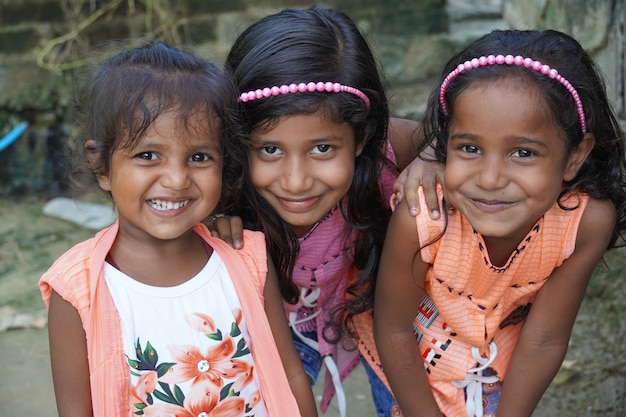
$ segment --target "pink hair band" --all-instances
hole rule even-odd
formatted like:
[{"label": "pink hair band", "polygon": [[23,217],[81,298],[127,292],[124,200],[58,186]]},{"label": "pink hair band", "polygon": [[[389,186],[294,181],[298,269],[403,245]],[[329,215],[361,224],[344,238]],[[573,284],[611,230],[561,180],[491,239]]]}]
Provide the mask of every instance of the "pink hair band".
[{"label": "pink hair band", "polygon": [[356,88],[337,83],[329,82],[304,82],[297,84],[293,83],[288,85],[275,86],[258,89],[242,93],[237,100],[240,102],[246,102],[269,97],[288,94],[311,92],[333,92],[335,93],[344,92],[352,94],[358,97],[369,107],[370,103],[369,99],[363,92]]},{"label": "pink hair band", "polygon": [[574,99],[579,120],[584,135],[587,132],[586,127],[586,120],[583,108],[582,102],[577,91],[568,80],[558,73],[558,71],[536,60],[519,56],[507,55],[491,55],[475,58],[458,65],[456,69],[449,73],[445,78],[441,85],[439,93],[439,102],[446,115],[448,111],[445,99],[445,93],[450,83],[457,75],[470,70],[490,65],[509,65],[522,66],[538,72],[551,78],[556,80],[565,87]]}]

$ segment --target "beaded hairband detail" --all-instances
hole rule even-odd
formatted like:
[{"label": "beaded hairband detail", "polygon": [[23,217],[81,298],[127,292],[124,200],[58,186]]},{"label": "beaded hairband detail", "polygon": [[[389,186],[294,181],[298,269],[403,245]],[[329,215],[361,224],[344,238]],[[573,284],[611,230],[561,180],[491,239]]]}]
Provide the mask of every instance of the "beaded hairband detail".
[{"label": "beaded hairband detail", "polygon": [[356,88],[337,83],[329,82],[312,82],[304,83],[297,84],[293,83],[288,85],[275,86],[258,89],[242,93],[237,100],[240,102],[246,102],[269,97],[296,93],[315,92],[331,92],[335,93],[344,92],[355,95],[363,101],[368,108],[370,104],[370,100],[363,92]]},{"label": "beaded hairband detail", "polygon": [[583,134],[587,133],[586,126],[586,120],[583,108],[582,102],[577,91],[568,80],[558,73],[558,71],[536,60],[519,56],[507,55],[487,56],[483,56],[470,60],[458,65],[456,69],[450,72],[445,78],[440,88],[439,95],[439,102],[445,114],[448,113],[447,106],[445,99],[445,93],[447,88],[450,83],[457,75],[470,70],[490,65],[508,65],[523,66],[547,76],[557,81],[565,87],[574,99],[575,104]]}]

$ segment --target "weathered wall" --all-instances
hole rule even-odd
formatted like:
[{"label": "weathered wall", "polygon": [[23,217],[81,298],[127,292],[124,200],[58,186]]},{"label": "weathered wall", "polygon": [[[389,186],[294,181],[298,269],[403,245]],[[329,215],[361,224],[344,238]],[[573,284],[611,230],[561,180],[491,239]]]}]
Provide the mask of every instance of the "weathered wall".
[{"label": "weathered wall", "polygon": [[[173,43],[193,45],[200,54],[221,63],[237,33],[258,18],[286,7],[307,7],[315,3],[309,1],[241,0],[0,0],[0,137],[21,120],[27,120],[31,127],[18,141],[0,153],[0,195],[38,192],[48,196],[63,191],[64,162],[58,146],[71,131],[70,105],[73,93],[73,71],[103,41],[126,37],[157,36]],[[624,118],[624,21],[626,17],[624,2],[620,0],[424,0],[415,1],[394,0],[330,0],[319,4],[346,11],[357,23],[370,42],[379,59],[387,83],[393,114],[418,118],[434,79],[448,58],[462,46],[493,28],[551,27],[573,34],[597,58],[607,75],[611,93],[621,118]]]}]

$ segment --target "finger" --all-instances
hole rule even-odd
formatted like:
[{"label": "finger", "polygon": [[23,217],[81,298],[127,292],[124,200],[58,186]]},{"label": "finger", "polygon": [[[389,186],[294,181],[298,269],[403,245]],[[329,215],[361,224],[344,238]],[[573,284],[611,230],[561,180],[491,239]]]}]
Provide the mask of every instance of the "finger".
[{"label": "finger", "polygon": [[230,228],[232,236],[233,244],[234,249],[241,249],[243,246],[243,226],[242,219],[236,216],[230,217],[231,223]]},{"label": "finger", "polygon": [[234,247],[232,234],[231,227],[231,221],[229,216],[225,216],[216,219],[213,223],[214,228],[217,233],[217,236],[232,247]]},{"label": "finger", "polygon": [[440,216],[440,212],[439,199],[437,193],[437,187],[438,179],[436,173],[431,171],[429,171],[424,173],[424,176],[422,180],[422,186],[424,194],[424,198],[429,214],[432,219],[438,219]]},{"label": "finger", "polygon": [[418,191],[420,186],[420,180],[417,178],[408,178],[404,188],[404,194],[407,205],[412,216],[416,216],[420,212],[419,199]]},{"label": "finger", "polygon": [[407,170],[403,170],[399,175],[393,185],[392,188],[393,193],[396,195],[397,201],[398,203],[402,201],[403,199],[403,192],[405,187],[405,183],[407,178]]}]

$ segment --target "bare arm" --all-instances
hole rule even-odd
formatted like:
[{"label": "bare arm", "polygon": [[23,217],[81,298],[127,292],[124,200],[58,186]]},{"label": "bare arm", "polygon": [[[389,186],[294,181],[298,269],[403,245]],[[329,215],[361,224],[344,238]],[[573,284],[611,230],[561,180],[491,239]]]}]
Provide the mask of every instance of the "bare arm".
[{"label": "bare arm", "polygon": [[580,223],[575,252],[557,269],[553,273],[538,293],[523,327],[521,335],[512,357],[503,385],[498,411],[498,415],[507,416],[531,416],[538,402],[556,374],[565,356],[574,322],[593,271],[606,249],[613,229],[616,216],[614,207],[610,202],[591,199]]},{"label": "bare arm", "polygon": [[[436,185],[443,182],[444,165],[439,163],[426,161],[418,156],[418,150],[423,137],[422,124],[406,119],[391,118],[388,137],[395,154],[398,166],[402,171],[392,188],[400,202],[406,199],[410,213],[414,216],[419,213],[419,206],[418,187],[423,186],[426,204],[431,218],[436,219],[440,217],[440,209],[436,191]],[[428,148],[420,155],[426,159],[434,159],[434,152],[432,148]]]},{"label": "bare arm", "polygon": [[89,371],[86,337],[79,314],[73,306],[54,291],[52,291],[49,307],[48,324],[50,351],[53,380],[58,412],[60,417],[84,417],[93,415],[90,386]]},{"label": "bare arm", "polygon": [[391,117],[389,121],[388,140],[393,149],[397,164],[400,169],[406,168],[418,155],[418,151],[423,135],[421,123],[408,119],[395,118]]},{"label": "bare arm", "polygon": [[264,289],[265,307],[266,312],[273,334],[291,389],[298,404],[300,412],[302,417],[317,417],[317,410],[309,377],[306,374],[303,367],[294,345],[283,308],[282,301],[275,270],[271,261],[268,261],[268,273]]},{"label": "bare arm", "polygon": [[402,204],[393,212],[388,228],[381,259],[376,287],[374,313],[374,336],[385,374],[405,417],[430,416],[442,416],[436,404],[429,385],[421,356],[413,333],[413,320],[417,314],[419,303],[423,294],[424,278],[429,265],[422,262],[418,253],[419,243],[414,219]]}]

